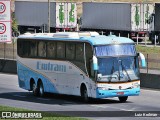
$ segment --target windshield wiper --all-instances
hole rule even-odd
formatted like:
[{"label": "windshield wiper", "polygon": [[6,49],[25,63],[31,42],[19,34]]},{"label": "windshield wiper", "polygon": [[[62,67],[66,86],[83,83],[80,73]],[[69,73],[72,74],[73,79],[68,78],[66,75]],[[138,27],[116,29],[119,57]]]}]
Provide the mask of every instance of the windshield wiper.
[{"label": "windshield wiper", "polygon": [[[111,82],[111,79],[114,78],[115,78],[114,76],[113,78],[114,68],[114,62],[113,60],[113,65],[111,71],[111,76],[109,78],[109,82]],[[120,77],[116,74],[114,74],[118,76],[117,77]]]},{"label": "windshield wiper", "polygon": [[109,81],[110,83],[113,75],[114,69],[114,62],[113,60],[113,65],[111,71],[111,78],[110,76]]},{"label": "windshield wiper", "polygon": [[127,81],[130,82],[131,82],[131,79],[125,67],[122,62],[121,60],[122,71],[123,73],[123,69],[125,71],[129,80]]}]

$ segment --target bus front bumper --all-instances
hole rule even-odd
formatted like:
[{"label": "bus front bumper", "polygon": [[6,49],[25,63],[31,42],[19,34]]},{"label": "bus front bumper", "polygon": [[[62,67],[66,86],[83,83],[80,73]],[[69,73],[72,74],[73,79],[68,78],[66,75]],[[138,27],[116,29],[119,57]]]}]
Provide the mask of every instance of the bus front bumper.
[{"label": "bus front bumper", "polygon": [[129,96],[138,96],[140,93],[140,87],[136,88],[135,88],[123,90],[101,90],[97,89],[97,93],[96,98],[103,98],[114,97]]}]

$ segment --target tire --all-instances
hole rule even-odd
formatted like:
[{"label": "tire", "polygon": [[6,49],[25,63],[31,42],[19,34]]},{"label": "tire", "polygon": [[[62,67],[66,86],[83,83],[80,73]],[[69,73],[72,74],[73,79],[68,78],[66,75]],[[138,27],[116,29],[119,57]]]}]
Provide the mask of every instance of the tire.
[{"label": "tire", "polygon": [[38,96],[38,89],[34,81],[32,84],[32,92],[34,96]]},{"label": "tire", "polygon": [[84,103],[85,101],[86,103],[89,102],[88,91],[87,93],[87,89],[84,85],[84,87],[82,87],[81,93],[81,97]]},{"label": "tire", "polygon": [[129,96],[125,96],[121,97],[118,97],[120,102],[121,102],[123,103],[127,101],[128,97]]},{"label": "tire", "polygon": [[39,82],[38,87],[38,92],[40,97],[44,97],[44,87],[42,82]]}]

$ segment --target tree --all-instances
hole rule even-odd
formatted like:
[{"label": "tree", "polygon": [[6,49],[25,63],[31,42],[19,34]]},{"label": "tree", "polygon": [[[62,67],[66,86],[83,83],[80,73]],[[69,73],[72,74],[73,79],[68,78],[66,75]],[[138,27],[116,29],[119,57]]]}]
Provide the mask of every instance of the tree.
[{"label": "tree", "polygon": [[18,33],[18,26],[17,21],[15,17],[15,13],[13,12],[11,13],[12,21],[12,33]]}]

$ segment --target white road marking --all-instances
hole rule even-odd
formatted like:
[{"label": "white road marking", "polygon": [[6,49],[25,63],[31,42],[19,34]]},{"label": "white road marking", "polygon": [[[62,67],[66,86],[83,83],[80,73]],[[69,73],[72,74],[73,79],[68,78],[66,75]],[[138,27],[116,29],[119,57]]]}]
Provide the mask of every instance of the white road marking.
[{"label": "white road marking", "polygon": [[12,96],[19,97],[25,97],[27,96],[18,95],[14,95]]},{"label": "white road marking", "polygon": [[36,98],[40,100],[45,100],[49,101],[51,99],[40,98]]},{"label": "white road marking", "polygon": [[159,93],[160,91],[159,89],[151,90],[153,89],[141,89],[141,91],[146,92],[155,92]]},{"label": "white road marking", "polygon": [[90,106],[101,108],[107,108],[107,106],[97,105],[92,105]]},{"label": "white road marking", "polygon": [[116,109],[124,111],[133,111],[137,108],[127,109],[122,109],[118,107],[114,107],[108,106],[104,105],[106,106],[98,105],[91,105],[92,107],[103,108],[109,108]]},{"label": "white road marking", "polygon": [[66,102],[68,101],[64,102],[64,103],[69,104],[73,104],[75,102]]}]

